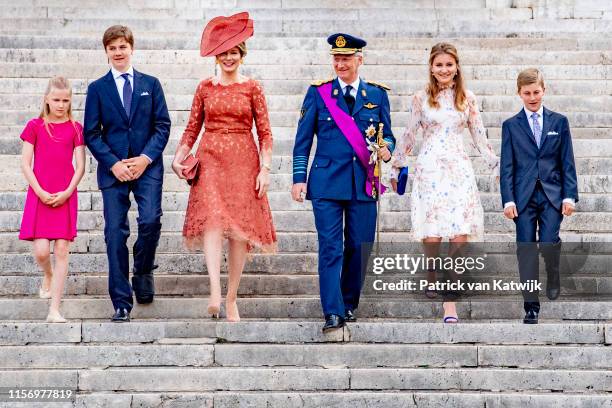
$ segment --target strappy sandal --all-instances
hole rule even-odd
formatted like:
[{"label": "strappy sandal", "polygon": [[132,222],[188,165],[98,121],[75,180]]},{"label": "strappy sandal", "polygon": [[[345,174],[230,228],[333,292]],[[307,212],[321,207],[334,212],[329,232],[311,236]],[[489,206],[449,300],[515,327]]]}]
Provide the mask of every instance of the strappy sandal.
[{"label": "strappy sandal", "polygon": [[[429,284],[434,283],[437,281],[436,275],[436,271],[434,270],[428,270],[427,273],[427,280]],[[438,295],[437,291],[432,289],[426,289],[424,292],[426,297],[429,299],[435,299]]]}]

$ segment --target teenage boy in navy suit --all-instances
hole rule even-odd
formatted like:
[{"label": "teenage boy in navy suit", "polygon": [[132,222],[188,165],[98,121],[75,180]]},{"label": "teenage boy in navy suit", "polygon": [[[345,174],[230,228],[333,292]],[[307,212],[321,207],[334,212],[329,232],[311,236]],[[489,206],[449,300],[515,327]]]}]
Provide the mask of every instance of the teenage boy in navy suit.
[{"label": "teenage boy in navy suit", "polygon": [[[560,290],[559,266],[561,241],[559,235],[560,227],[563,217],[572,215],[578,198],[576,174],[569,122],[564,115],[551,111],[542,105],[545,88],[543,76],[536,68],[530,68],[521,72],[517,79],[518,93],[524,105],[520,112],[503,123],[500,176],[500,186],[505,217],[515,220],[516,228],[517,253],[521,283],[539,280],[537,241],[544,258],[547,272],[546,294],[549,299],[554,300],[559,296]],[[537,324],[540,307],[537,290],[523,290],[525,315],[524,323]]]},{"label": "teenage boy in navy suit", "polygon": [[[84,123],[84,131],[86,144],[98,162],[97,179],[103,197],[105,226],[104,231],[109,267],[109,291],[115,312],[112,321],[119,322],[129,321],[133,304],[132,287],[138,303],[152,303],[154,295],[153,271],[155,254],[161,231],[161,205],[163,174],[163,151],[168,141],[171,124],[161,84],[156,78],[134,70],[131,64],[134,42],[133,34],[128,27],[116,25],[107,29],[103,37],[103,44],[112,69],[107,74],[89,85],[86,100]],[[133,248],[134,263],[133,268],[132,286],[129,281],[129,255],[126,243],[130,233],[127,215],[130,207],[130,192],[132,192],[138,206],[138,237]]]}]

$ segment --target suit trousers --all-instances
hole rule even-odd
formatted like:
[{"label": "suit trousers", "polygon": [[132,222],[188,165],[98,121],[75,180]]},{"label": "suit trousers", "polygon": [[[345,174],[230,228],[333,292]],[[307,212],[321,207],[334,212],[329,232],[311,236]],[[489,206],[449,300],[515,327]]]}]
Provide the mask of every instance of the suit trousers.
[{"label": "suit trousers", "polygon": [[[546,195],[539,181],[538,181],[528,204],[518,215],[514,220],[516,227],[517,255],[521,284],[531,280],[539,281],[539,252],[543,254],[549,279],[553,277],[558,278],[559,270],[561,241],[559,236],[560,228],[563,216],[559,208],[554,207]],[[525,303],[525,308],[535,307],[539,310],[538,290],[534,291],[523,291],[523,296]]]},{"label": "suit trousers", "polygon": [[353,198],[349,200],[311,199],[318,236],[319,250],[318,268],[321,304],[325,316],[332,314],[344,316],[346,309],[357,309],[366,273],[367,265],[375,237],[376,223],[376,201],[358,201],[353,193]]},{"label": "suit trousers", "polygon": [[[138,236],[133,248],[135,285],[139,282],[147,282],[152,286],[152,273],[155,255],[160,236],[161,226],[160,219],[162,215],[161,203],[162,193],[162,181],[149,176],[145,173],[138,179],[133,181],[115,184],[102,190],[105,225],[104,231],[109,268],[109,292],[114,308],[124,308],[130,311],[133,305],[132,290],[129,281],[129,252],[126,244],[130,233],[128,214],[131,205],[129,196],[132,191],[138,207]],[[137,297],[141,294],[138,287],[134,287]],[[152,287],[148,287],[141,290],[152,291]]]}]

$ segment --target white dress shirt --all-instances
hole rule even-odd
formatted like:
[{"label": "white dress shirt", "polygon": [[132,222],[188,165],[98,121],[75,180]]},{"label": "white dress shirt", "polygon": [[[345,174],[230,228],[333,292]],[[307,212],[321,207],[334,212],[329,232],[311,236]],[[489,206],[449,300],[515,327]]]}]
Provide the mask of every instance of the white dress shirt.
[{"label": "white dress shirt", "polygon": [[341,87],[342,92],[343,96],[345,93],[345,89],[347,85],[351,85],[352,87],[350,94],[356,99],[357,94],[360,83],[360,79],[358,76],[357,78],[353,83],[349,84],[346,83],[339,78],[338,77],[338,81]]},{"label": "white dress shirt", "polygon": [[[535,113],[524,106],[524,111],[527,118],[528,124],[533,134],[534,132],[532,114]],[[537,112],[538,114],[537,120],[541,130],[543,131],[543,106],[542,104]],[[575,200],[572,198],[564,198],[562,203],[568,203],[575,207]],[[516,206],[515,202],[511,201],[504,204],[504,209],[512,206]],[[544,136],[542,133],[542,137]]]},{"label": "white dress shirt", "polygon": [[[117,70],[113,67],[111,67],[111,72],[113,76],[122,105],[124,106],[123,95],[123,91],[125,80],[122,76],[124,73]],[[127,72],[133,94],[134,86],[134,71],[131,65],[125,73]],[[141,156],[145,157],[151,164],[152,162],[151,158],[144,154],[141,154]]]}]

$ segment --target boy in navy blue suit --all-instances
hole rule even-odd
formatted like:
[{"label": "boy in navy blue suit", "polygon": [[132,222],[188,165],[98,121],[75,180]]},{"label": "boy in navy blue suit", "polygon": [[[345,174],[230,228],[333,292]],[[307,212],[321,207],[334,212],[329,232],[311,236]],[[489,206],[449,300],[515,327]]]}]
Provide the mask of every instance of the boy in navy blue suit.
[{"label": "boy in navy blue suit", "polygon": [[[119,322],[129,321],[129,314],[133,306],[132,287],[139,303],[152,303],[154,295],[153,265],[161,229],[161,205],[163,174],[163,151],[168,141],[171,124],[161,84],[156,78],[134,70],[131,64],[134,42],[133,34],[128,27],[116,25],[107,29],[103,37],[103,44],[112,69],[107,74],[89,85],[86,100],[84,123],[84,131],[86,144],[98,162],[97,179],[103,197],[105,226],[104,231],[109,267],[109,291],[115,312],[112,321]],[[130,205],[129,193],[132,192],[138,206],[138,237],[133,248],[134,263],[133,268],[132,286],[129,281],[129,255],[126,243],[130,233],[127,216]]]},{"label": "boy in navy blue suit", "polygon": [[[547,276],[546,294],[549,299],[554,300],[560,295],[559,265],[561,241],[559,235],[560,227],[563,217],[572,215],[578,198],[576,174],[569,123],[565,116],[547,109],[542,104],[545,88],[543,76],[536,68],[530,68],[521,72],[517,79],[518,93],[525,105],[519,113],[503,123],[500,176],[500,186],[505,217],[515,220],[516,228],[517,253],[521,283],[539,280],[537,241],[545,261]],[[523,290],[525,315],[524,323],[532,324],[537,323],[540,306],[537,289],[532,291]]]}]

